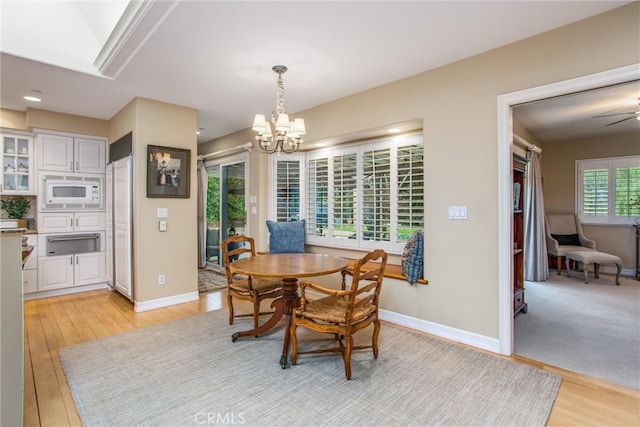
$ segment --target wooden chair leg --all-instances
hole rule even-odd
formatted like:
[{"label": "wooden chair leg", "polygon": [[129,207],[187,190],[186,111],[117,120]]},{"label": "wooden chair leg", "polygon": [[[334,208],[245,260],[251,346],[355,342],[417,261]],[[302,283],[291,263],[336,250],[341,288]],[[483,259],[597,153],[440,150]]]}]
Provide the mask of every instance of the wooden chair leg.
[{"label": "wooden chair leg", "polygon": [[353,339],[351,335],[345,337],[346,344],[343,355],[345,369],[345,373],[347,380],[351,380],[351,356],[353,344]]},{"label": "wooden chair leg", "polygon": [[229,293],[227,296],[227,302],[229,313],[229,324],[232,325],[233,325],[234,315],[234,311],[232,301],[232,297]]},{"label": "wooden chair leg", "polygon": [[261,300],[257,299],[253,301],[253,317],[254,329],[258,328],[259,322],[260,305],[260,301]]},{"label": "wooden chair leg", "polygon": [[298,349],[298,343],[296,331],[297,329],[297,325],[293,324],[292,324],[289,332],[292,346],[292,350],[291,361],[292,365],[296,365],[297,361]]},{"label": "wooden chair leg", "polygon": [[561,275],[562,260],[562,256],[558,256],[556,262],[557,274],[560,275]]},{"label": "wooden chair leg", "polygon": [[374,328],[372,338],[372,345],[374,359],[378,357],[378,337],[381,323],[380,320],[375,320],[374,323]]}]

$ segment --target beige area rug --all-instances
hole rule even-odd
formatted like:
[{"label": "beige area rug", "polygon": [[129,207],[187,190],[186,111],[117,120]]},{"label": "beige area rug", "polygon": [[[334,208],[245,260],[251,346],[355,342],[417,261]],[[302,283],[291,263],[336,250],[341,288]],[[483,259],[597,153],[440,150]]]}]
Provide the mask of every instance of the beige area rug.
[{"label": "beige area rug", "polygon": [[[283,337],[283,322],[269,334],[258,338],[242,338],[233,344],[231,337],[233,332],[249,328],[251,319],[240,319],[232,326],[228,325],[226,310],[216,310],[165,324],[132,331],[59,350],[61,362],[83,425],[90,426],[140,426],[233,425],[260,426],[469,426],[545,426],[561,381],[559,376],[495,356],[383,324],[380,337],[380,353],[378,359],[373,358],[370,351],[355,351],[352,360],[353,379],[346,381],[340,355],[300,356],[297,365],[283,370],[279,363]],[[320,342],[319,335],[299,334],[301,346]]]},{"label": "beige area rug", "polygon": [[199,293],[206,293],[226,288],[227,286],[227,280],[225,274],[211,269],[206,268],[204,269],[198,269],[198,287]]}]

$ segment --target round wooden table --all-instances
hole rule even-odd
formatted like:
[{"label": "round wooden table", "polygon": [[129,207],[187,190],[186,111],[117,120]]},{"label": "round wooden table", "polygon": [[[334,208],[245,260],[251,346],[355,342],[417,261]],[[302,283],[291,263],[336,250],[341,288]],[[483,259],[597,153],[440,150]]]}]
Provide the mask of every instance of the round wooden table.
[{"label": "round wooden table", "polygon": [[286,368],[288,362],[289,340],[289,330],[293,310],[299,306],[298,283],[298,278],[305,277],[310,277],[334,273],[345,269],[348,264],[346,259],[332,255],[304,253],[284,253],[280,254],[266,254],[240,259],[231,263],[230,267],[233,272],[254,277],[273,278],[281,278],[283,282],[283,296],[273,301],[271,305],[275,310],[272,316],[268,321],[256,328],[247,331],[237,332],[232,335],[233,343],[240,337],[261,335],[275,326],[284,315],[286,320],[283,349],[280,361],[282,368]]}]

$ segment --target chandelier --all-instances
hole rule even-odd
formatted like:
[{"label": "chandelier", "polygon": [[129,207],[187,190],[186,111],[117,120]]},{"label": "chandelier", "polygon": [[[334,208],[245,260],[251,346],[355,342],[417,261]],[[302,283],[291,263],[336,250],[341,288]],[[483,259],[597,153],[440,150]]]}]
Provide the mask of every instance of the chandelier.
[{"label": "chandelier", "polygon": [[289,153],[296,152],[303,141],[301,136],[306,134],[305,124],[303,119],[297,118],[290,121],[289,115],[284,110],[284,87],[282,78],[282,74],[287,71],[287,67],[282,65],[277,65],[271,68],[278,74],[277,85],[277,97],[275,110],[272,112],[270,122],[267,122],[264,114],[256,114],[253,122],[252,129],[258,133],[255,138],[258,142],[261,149],[269,154],[280,152]]}]

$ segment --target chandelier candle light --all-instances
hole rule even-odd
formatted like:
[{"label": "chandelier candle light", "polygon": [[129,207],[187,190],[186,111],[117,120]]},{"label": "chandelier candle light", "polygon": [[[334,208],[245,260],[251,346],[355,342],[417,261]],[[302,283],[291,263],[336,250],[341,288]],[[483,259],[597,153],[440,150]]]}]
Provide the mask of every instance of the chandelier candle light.
[{"label": "chandelier candle light", "polygon": [[297,118],[290,121],[289,115],[284,110],[284,87],[282,78],[282,74],[287,71],[287,67],[282,65],[276,65],[271,69],[278,74],[277,85],[277,93],[276,108],[272,113],[270,123],[266,121],[264,114],[256,114],[251,128],[259,134],[255,137],[258,142],[261,149],[269,154],[280,152],[289,153],[296,152],[303,141],[301,136],[306,134],[305,124],[303,119]]}]

